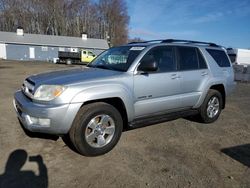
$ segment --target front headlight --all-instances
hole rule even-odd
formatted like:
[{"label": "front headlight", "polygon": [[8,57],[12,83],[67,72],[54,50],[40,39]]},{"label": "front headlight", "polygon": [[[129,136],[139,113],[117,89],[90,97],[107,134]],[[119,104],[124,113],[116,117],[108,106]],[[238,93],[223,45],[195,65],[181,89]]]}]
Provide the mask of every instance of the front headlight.
[{"label": "front headlight", "polygon": [[42,85],[40,86],[39,86],[34,95],[34,99],[44,101],[48,101],[52,100],[61,95],[66,88],[65,86],[57,85]]}]

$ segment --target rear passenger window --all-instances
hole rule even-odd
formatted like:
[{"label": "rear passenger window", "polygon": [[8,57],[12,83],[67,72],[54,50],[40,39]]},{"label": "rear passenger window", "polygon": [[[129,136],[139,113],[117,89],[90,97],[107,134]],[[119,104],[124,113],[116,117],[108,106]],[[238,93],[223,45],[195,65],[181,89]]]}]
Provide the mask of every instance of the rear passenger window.
[{"label": "rear passenger window", "polygon": [[204,58],[199,50],[197,49],[199,64],[199,68],[202,69],[206,69],[207,67],[207,65],[204,59]]},{"label": "rear passenger window", "polygon": [[220,67],[230,67],[230,63],[229,60],[226,55],[224,51],[220,50],[208,49],[206,49],[207,51],[213,58]]},{"label": "rear passenger window", "polygon": [[180,70],[194,70],[199,69],[199,64],[196,51],[196,48],[190,47],[178,47],[179,62],[179,66]]}]

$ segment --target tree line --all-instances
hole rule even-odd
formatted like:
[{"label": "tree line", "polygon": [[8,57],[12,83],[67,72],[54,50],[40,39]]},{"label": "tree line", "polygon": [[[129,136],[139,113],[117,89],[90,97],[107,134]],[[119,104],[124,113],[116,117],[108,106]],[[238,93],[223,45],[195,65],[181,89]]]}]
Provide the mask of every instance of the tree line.
[{"label": "tree line", "polygon": [[22,27],[26,33],[38,34],[72,36],[79,37],[84,33],[87,34],[89,38],[96,38],[107,39],[110,43],[111,46],[119,45],[128,42],[128,29],[129,19],[126,2],[123,0],[52,0],[0,0],[0,30],[3,31],[15,32],[18,27]]}]

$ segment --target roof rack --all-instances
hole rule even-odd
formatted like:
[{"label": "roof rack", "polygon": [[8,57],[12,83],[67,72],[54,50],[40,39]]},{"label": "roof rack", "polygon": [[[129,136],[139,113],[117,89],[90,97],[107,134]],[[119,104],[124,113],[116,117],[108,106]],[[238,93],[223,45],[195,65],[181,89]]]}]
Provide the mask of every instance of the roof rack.
[{"label": "roof rack", "polygon": [[145,41],[133,42],[127,43],[130,44],[143,43],[150,43],[159,42],[159,43],[163,41],[164,40],[148,40],[150,41]]},{"label": "roof rack", "polygon": [[200,44],[207,45],[213,47],[222,47],[214,43],[208,42],[195,41],[189,40],[173,39],[164,39],[162,40],[153,40],[138,42],[132,42],[127,44],[145,43],[152,43],[156,42],[163,43],[182,43],[191,44],[189,43],[196,44]]},{"label": "roof rack", "polygon": [[163,42],[161,43],[186,43],[201,44],[208,45],[214,47],[220,47],[220,46],[214,43],[208,42],[195,41],[189,40],[172,39],[166,39],[161,41]]}]

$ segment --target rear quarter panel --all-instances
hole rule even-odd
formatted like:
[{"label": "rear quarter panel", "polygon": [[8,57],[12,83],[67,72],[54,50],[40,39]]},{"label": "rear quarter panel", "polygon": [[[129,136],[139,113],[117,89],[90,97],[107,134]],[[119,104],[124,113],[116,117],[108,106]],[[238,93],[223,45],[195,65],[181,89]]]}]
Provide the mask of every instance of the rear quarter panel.
[{"label": "rear quarter panel", "polygon": [[234,77],[234,72],[231,64],[230,63],[230,67],[220,67],[215,61],[212,57],[206,50],[206,48],[200,48],[201,51],[207,63],[207,65],[209,69],[210,74],[209,78],[206,83],[204,83],[201,90],[202,90],[202,94],[194,108],[196,108],[200,107],[204,100],[207,94],[209,89],[214,85],[222,84],[223,85],[225,89],[226,95],[227,97],[232,92],[235,86]]}]

